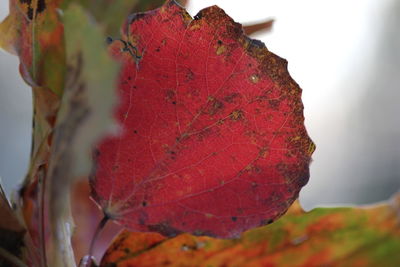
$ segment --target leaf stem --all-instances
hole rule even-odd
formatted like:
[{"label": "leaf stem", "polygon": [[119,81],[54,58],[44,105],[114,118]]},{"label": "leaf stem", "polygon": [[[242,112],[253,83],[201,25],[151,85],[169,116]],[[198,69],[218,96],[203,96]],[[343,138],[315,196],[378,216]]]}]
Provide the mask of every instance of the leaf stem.
[{"label": "leaf stem", "polygon": [[99,223],[92,238],[88,254],[90,258],[91,257],[93,256],[93,252],[95,243],[99,236],[99,235],[106,224],[110,218],[108,215],[104,214],[104,216],[102,220]]}]

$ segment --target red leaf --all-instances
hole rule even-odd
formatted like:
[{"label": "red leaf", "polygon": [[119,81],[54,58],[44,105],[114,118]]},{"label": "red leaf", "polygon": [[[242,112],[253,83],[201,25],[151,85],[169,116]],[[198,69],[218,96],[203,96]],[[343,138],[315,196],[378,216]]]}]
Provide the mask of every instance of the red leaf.
[{"label": "red leaf", "polygon": [[110,50],[123,64],[118,91],[121,99],[115,115],[122,128],[121,134],[102,141],[97,150],[97,167],[92,178],[93,196],[109,217],[137,231],[154,231],[170,236],[182,232],[223,237],[236,237],[246,229],[270,223],[285,212],[309,179],[309,163],[314,147],[305,130],[301,97],[301,90],[288,74],[286,61],[270,52],[260,41],[250,39],[243,34],[241,25],[236,23],[219,8],[215,6],[203,10],[192,20],[185,10],[169,0],[164,6],[157,10],[135,16],[125,25],[123,38],[112,42]]}]

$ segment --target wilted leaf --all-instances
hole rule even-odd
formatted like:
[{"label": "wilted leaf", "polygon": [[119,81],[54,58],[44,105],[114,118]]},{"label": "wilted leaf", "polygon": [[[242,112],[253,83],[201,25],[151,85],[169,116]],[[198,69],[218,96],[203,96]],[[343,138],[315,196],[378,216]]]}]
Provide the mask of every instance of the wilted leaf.
[{"label": "wilted leaf", "polygon": [[251,267],[280,266],[374,266],[396,267],[400,262],[400,197],[399,193],[396,198],[387,203],[365,208],[318,208],[308,212],[304,212],[296,206],[290,208],[287,214],[273,224],[245,232],[239,240],[224,240],[205,237],[198,237],[186,234],[169,239],[155,233],[132,233],[124,230],[106,252],[100,266],[138,266],[142,267],[151,266],[211,266],[215,267],[224,266],[247,266]]},{"label": "wilted leaf", "polygon": [[44,254],[43,247],[45,226],[43,226],[44,212],[43,202],[44,198],[44,179],[46,175],[51,142],[54,123],[64,85],[65,63],[65,55],[63,35],[63,26],[60,20],[57,10],[60,1],[45,1],[40,0],[34,1],[10,0],[10,14],[0,25],[0,44],[2,48],[18,55],[20,62],[20,71],[23,78],[32,88],[34,110],[33,115],[33,134],[30,167],[20,193],[22,201],[16,201],[22,210],[27,228],[32,238],[32,250],[38,249],[34,254],[39,255],[40,264],[44,264]]},{"label": "wilted leaf", "polygon": [[[25,81],[32,87],[34,110],[32,148],[30,168],[24,186],[25,191],[29,191],[29,187],[36,186],[40,175],[39,168],[45,168],[48,159],[49,151],[49,139],[51,139],[51,133],[59,103],[59,97],[62,93],[64,84],[65,60],[64,54],[63,31],[63,27],[56,10],[58,6],[59,1],[49,1],[39,0],[35,1],[9,0],[10,13],[6,19],[0,24],[0,44],[1,48],[18,55],[20,62],[20,72]],[[29,198],[24,198],[25,206],[30,206],[37,205],[35,196],[33,204]],[[38,187],[34,191],[39,192]],[[28,214],[27,210],[23,211]]]},{"label": "wilted leaf", "polygon": [[140,231],[154,231],[169,235],[175,235],[181,232],[224,237],[238,236],[243,230],[270,223],[284,213],[297,196],[300,188],[308,182],[310,157],[315,147],[305,131],[300,87],[289,77],[286,61],[273,54],[259,41],[250,39],[243,35],[241,25],[236,23],[219,8],[215,6],[203,10],[192,20],[185,10],[169,0],[161,9],[131,17],[124,28],[124,34],[121,40],[114,40],[110,46],[111,53],[123,63],[118,92],[121,100],[115,115],[122,128],[120,136],[107,138],[98,146],[96,167],[92,182],[94,197],[109,217],[132,229]]},{"label": "wilted leaf", "polygon": [[64,83],[64,70],[65,66],[64,62],[63,27],[56,10],[60,1],[51,1],[39,0],[35,1],[29,0],[10,0],[10,13],[0,26],[1,33],[0,37],[2,48],[15,53],[19,56],[21,65],[20,68],[24,79],[32,86],[37,87],[41,87],[41,90],[50,90],[55,94],[60,95],[62,91]]}]

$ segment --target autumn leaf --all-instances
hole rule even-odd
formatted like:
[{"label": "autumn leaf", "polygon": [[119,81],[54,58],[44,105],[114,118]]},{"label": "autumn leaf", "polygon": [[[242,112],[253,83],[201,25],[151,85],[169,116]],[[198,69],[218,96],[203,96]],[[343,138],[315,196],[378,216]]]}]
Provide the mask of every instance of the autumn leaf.
[{"label": "autumn leaf", "polygon": [[111,42],[110,51],[122,64],[118,92],[121,101],[114,115],[121,126],[121,135],[107,138],[100,143],[96,155],[97,165],[92,178],[93,196],[108,217],[136,231],[154,231],[170,236],[183,232],[220,237],[237,237],[244,230],[270,223],[282,215],[297,197],[300,190],[308,181],[310,160],[314,147],[305,130],[300,87],[289,77],[286,61],[267,50],[262,42],[250,39],[244,35],[240,24],[236,23],[219,8],[215,6],[203,10],[192,19],[185,10],[172,1],[168,1],[162,8],[130,17],[124,26],[122,38]]},{"label": "autumn leaf", "polygon": [[400,221],[398,216],[400,209],[400,193],[384,204],[361,208],[317,208],[309,212],[305,212],[297,205],[292,206],[285,215],[273,224],[247,231],[238,240],[227,240],[183,234],[171,239],[156,233],[138,233],[125,231],[120,234],[109,248],[102,260],[101,266],[142,266],[192,266],[244,266],[254,267],[277,266],[393,266],[397,266],[400,261]]},{"label": "autumn leaf", "polygon": [[63,76],[65,68],[63,38],[63,27],[56,10],[60,1],[49,1],[39,0],[35,1],[29,0],[23,1],[9,0],[10,14],[0,25],[0,31],[2,34],[0,38],[0,43],[1,47],[18,55],[21,63],[20,68],[22,76],[28,84],[34,87],[41,87],[41,90],[51,90],[55,95],[60,95],[62,91],[64,82]]},{"label": "autumn leaf", "polygon": [[[38,180],[44,170],[48,160],[49,150],[49,141],[56,114],[59,104],[59,97],[62,93],[64,85],[65,59],[63,40],[63,27],[56,10],[58,6],[59,1],[45,1],[41,0],[33,1],[29,0],[25,1],[11,0],[9,1],[10,13],[7,17],[0,25],[0,47],[10,52],[15,54],[19,57],[21,74],[24,79],[32,88],[33,101],[34,107],[32,148],[29,172],[24,182],[24,193],[28,192],[39,191],[38,189],[30,190],[38,184]],[[32,206],[36,203],[29,203],[29,196],[25,195],[24,200],[27,206]],[[30,212],[25,211],[26,215]]]}]

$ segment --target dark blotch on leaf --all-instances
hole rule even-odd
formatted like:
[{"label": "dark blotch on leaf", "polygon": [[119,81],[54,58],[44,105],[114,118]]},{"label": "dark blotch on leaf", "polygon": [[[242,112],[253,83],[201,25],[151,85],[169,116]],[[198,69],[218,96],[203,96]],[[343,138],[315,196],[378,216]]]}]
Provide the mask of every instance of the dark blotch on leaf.
[{"label": "dark blotch on leaf", "polygon": [[212,232],[208,231],[196,230],[193,232],[193,235],[198,236],[204,236],[215,237],[215,236]]},{"label": "dark blotch on leaf", "polygon": [[269,100],[269,103],[270,107],[276,110],[277,109],[279,109],[280,101],[278,100]]},{"label": "dark blotch on leaf", "polygon": [[46,5],[45,0],[38,0],[36,8],[33,8],[32,5],[32,0],[20,0],[20,3],[24,4],[28,4],[27,15],[30,21],[31,20],[34,18],[34,12],[36,9],[36,14],[39,14],[45,11],[46,7]]},{"label": "dark blotch on leaf", "polygon": [[233,103],[235,99],[240,98],[240,94],[238,93],[233,93],[229,95],[224,97],[223,99],[224,101],[229,103]]},{"label": "dark blotch on leaf", "polygon": [[232,218],[231,216],[231,220],[234,222],[238,221],[237,220],[237,217],[233,216]]},{"label": "dark blotch on leaf", "polygon": [[41,13],[42,12],[45,10],[46,6],[45,0],[38,0],[37,5],[37,13]]},{"label": "dark blotch on leaf", "polygon": [[112,43],[113,42],[113,38],[111,37],[107,37],[106,40],[106,42],[108,45]]},{"label": "dark blotch on leaf", "polygon": [[138,221],[139,225],[145,225],[147,221],[148,217],[147,213],[143,210],[142,211],[141,210],[139,214]]},{"label": "dark blotch on leaf", "polygon": [[212,98],[210,101],[210,106],[208,110],[208,114],[210,115],[214,115],[218,112],[224,108],[224,104],[220,101],[216,99]]},{"label": "dark blotch on leaf", "polygon": [[226,26],[226,30],[230,36],[231,38],[235,39],[239,39],[240,37],[243,33],[242,27],[241,25],[237,23],[232,23],[234,24],[228,25]]},{"label": "dark blotch on leaf", "polygon": [[251,39],[251,45],[253,45],[259,48],[265,48],[265,44],[261,41],[256,39]]},{"label": "dark blotch on leaf", "polygon": [[135,21],[136,20],[141,19],[139,18],[145,17],[145,13],[134,13],[136,14],[132,14],[128,16],[128,23],[127,23],[128,25]]},{"label": "dark blotch on leaf", "polygon": [[114,165],[113,167],[112,165],[112,171],[114,171],[118,170],[119,166],[118,165]]},{"label": "dark blotch on leaf", "polygon": [[28,7],[27,15],[30,21],[31,20],[33,19],[33,11],[32,7]]},{"label": "dark blotch on leaf", "polygon": [[264,226],[272,223],[275,221],[272,219],[264,219],[266,220],[261,220],[260,225],[260,226]]},{"label": "dark blotch on leaf", "polygon": [[148,225],[148,229],[151,231],[157,232],[165,236],[169,237],[173,237],[181,233],[178,229],[171,227],[168,222],[162,222],[162,223],[154,225]]},{"label": "dark blotch on leaf", "polygon": [[198,20],[202,18],[203,16],[201,10],[199,13],[194,16],[194,20]]}]

